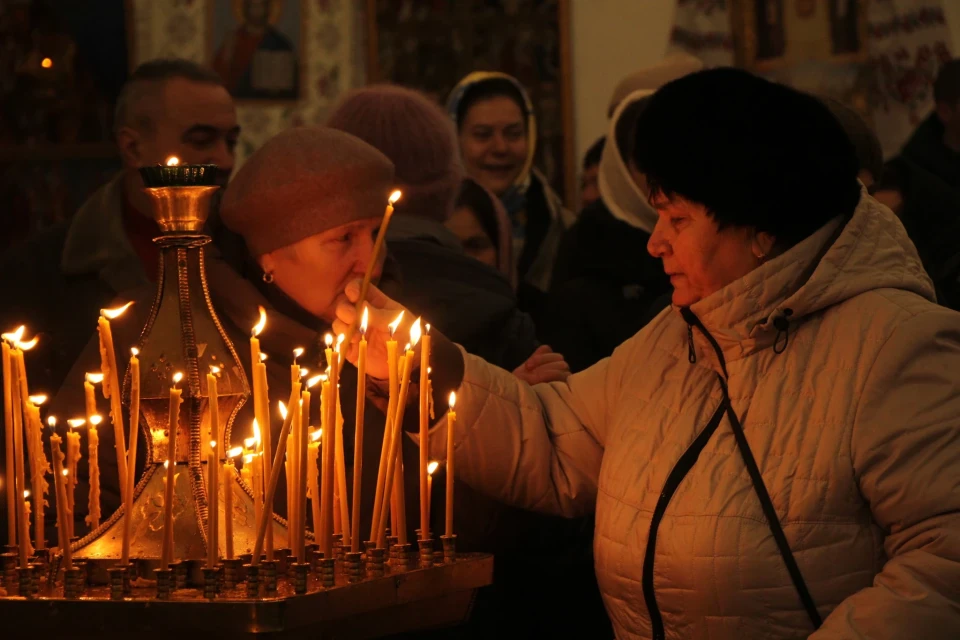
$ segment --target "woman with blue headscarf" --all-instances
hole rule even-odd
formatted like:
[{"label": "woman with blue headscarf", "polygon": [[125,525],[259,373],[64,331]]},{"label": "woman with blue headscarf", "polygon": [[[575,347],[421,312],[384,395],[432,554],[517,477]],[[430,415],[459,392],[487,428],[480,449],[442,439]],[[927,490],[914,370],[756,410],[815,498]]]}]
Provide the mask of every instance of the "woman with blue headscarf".
[{"label": "woman with blue headscarf", "polygon": [[505,207],[511,221],[514,258],[518,276],[518,296],[521,307],[537,318],[550,285],[550,278],[563,231],[572,224],[573,218],[541,173],[533,167],[536,144],[536,121],[532,104],[525,90],[516,79],[506,74],[494,72],[475,72],[463,78],[450,95],[448,107],[457,127],[461,154],[466,172],[475,180],[498,196]]}]

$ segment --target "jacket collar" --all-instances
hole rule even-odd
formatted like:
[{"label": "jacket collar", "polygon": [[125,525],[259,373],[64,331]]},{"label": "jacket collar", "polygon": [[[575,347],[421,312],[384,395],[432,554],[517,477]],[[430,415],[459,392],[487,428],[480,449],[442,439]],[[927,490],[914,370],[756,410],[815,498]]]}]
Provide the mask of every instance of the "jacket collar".
[{"label": "jacket collar", "polygon": [[61,270],[67,275],[98,274],[100,278],[117,292],[125,291],[151,285],[139,259],[126,237],[122,220],[123,176],[122,172],[96,191],[81,207],[74,216],[67,233],[61,258]]},{"label": "jacket collar", "polygon": [[[835,218],[794,247],[734,282],[691,306],[690,310],[713,338],[728,363],[770,347],[781,347],[781,341],[789,338],[790,327],[803,322],[809,316],[866,292],[882,289],[898,289],[910,291],[935,302],[933,286],[903,226],[892,212],[868,195],[864,189],[859,203],[850,219]],[[710,355],[715,349],[706,337],[693,332],[698,355]]]}]

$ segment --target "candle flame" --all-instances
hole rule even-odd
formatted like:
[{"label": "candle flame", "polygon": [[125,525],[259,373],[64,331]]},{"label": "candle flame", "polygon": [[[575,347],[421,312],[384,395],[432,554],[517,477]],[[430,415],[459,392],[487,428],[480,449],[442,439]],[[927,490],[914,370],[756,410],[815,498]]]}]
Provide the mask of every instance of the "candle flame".
[{"label": "candle flame", "polygon": [[29,490],[24,490],[23,493],[23,498],[25,499],[29,498],[31,494]]},{"label": "candle flame", "polygon": [[47,424],[53,429],[55,429],[57,422],[57,420],[55,416],[52,415],[47,418]]},{"label": "candle flame", "polygon": [[259,336],[265,327],[267,319],[265,308],[262,306],[258,306],[259,316],[259,321],[254,326],[251,334],[255,337]]},{"label": "candle flame", "polygon": [[261,434],[259,426],[257,419],[253,419],[253,430],[255,445],[259,448],[261,441]]},{"label": "candle flame", "polygon": [[41,60],[41,67],[45,69],[49,69],[53,67],[53,62],[51,58],[47,57],[46,57]]},{"label": "candle flame", "polygon": [[67,477],[69,474],[69,469],[64,468],[63,470],[62,468],[62,476]]},{"label": "candle flame", "polygon": [[245,456],[244,455],[243,461],[245,465],[248,464],[252,464],[254,458],[254,454],[249,454]]},{"label": "candle flame", "polygon": [[409,343],[407,343],[404,348],[404,351],[409,351],[412,349],[412,345]]},{"label": "candle flame", "polygon": [[176,156],[171,156],[167,158],[165,162],[166,166],[178,166],[180,163],[180,159]]},{"label": "candle flame", "polygon": [[334,339],[333,335],[329,333],[327,333],[324,338],[325,345],[329,348],[332,347]]},{"label": "candle flame", "polygon": [[425,326],[425,334],[429,335],[431,329],[431,325],[428,323],[426,323]]},{"label": "candle flame", "polygon": [[293,350],[294,356],[294,363],[295,365],[297,360],[304,352],[304,348],[300,347],[298,347]]},{"label": "candle flame", "polygon": [[181,372],[176,372],[173,376],[173,380],[174,388],[181,381],[183,377],[183,373]]},{"label": "candle flame", "polygon": [[247,449],[252,449],[256,444],[256,438],[252,437],[250,437],[243,440],[243,446]]},{"label": "candle flame", "polygon": [[211,439],[210,444],[211,449],[216,450],[217,446],[217,441]]},{"label": "candle flame", "polygon": [[71,429],[76,428],[83,426],[86,422],[86,420],[81,418],[71,419],[67,420],[68,424]]},{"label": "candle flame", "polygon": [[319,429],[315,431],[310,434],[311,441],[315,442],[319,440],[322,436],[322,429]]},{"label": "candle flame", "polygon": [[394,321],[388,325],[390,330],[390,337],[392,338],[395,332],[398,328],[402,320],[405,311],[401,311],[400,313]]},{"label": "candle flame", "polygon": [[97,384],[102,382],[104,378],[104,373],[85,373],[85,380],[92,384]]},{"label": "candle flame", "polygon": [[226,453],[227,458],[234,458],[241,455],[243,451],[243,447],[236,447],[229,449]]},{"label": "candle flame", "polygon": [[137,357],[138,356],[140,352],[138,348],[134,347],[132,347],[131,350],[130,350],[133,357]]},{"label": "candle flame", "polygon": [[326,378],[323,374],[320,374],[315,376],[308,379],[306,383],[307,389],[311,388]]},{"label": "candle flame", "polygon": [[449,406],[452,410],[455,406],[456,400],[456,394],[455,392],[451,392],[449,398]]},{"label": "candle flame", "polygon": [[365,304],[361,319],[360,328],[361,334],[365,336],[367,330],[369,314],[369,308]]},{"label": "candle flame", "polygon": [[210,373],[214,375],[218,375],[219,374],[221,370],[218,366],[214,365],[210,365]]},{"label": "candle flame", "polygon": [[170,461],[169,460],[165,460],[164,463],[164,468],[167,469],[169,468]]},{"label": "candle flame", "polygon": [[436,470],[439,466],[439,462],[435,461],[430,461],[427,467],[427,471],[428,475],[432,475]]},{"label": "candle flame", "polygon": [[391,205],[395,204],[402,196],[402,192],[399,190],[394,190],[389,197],[389,201]]},{"label": "candle flame", "polygon": [[39,340],[38,336],[34,336],[31,340],[26,342],[18,341],[16,346],[22,351],[28,351],[32,349],[37,345]]},{"label": "candle flame", "polygon": [[47,401],[48,397],[42,393],[37,395],[29,396],[28,400],[35,405],[39,406],[43,404]]},{"label": "candle flame", "polygon": [[414,347],[418,343],[421,337],[422,332],[421,327],[421,319],[418,317],[411,327],[410,332],[410,337],[411,343]]},{"label": "candle flame", "polygon": [[300,375],[301,378],[305,378],[309,373],[309,369],[301,366]]},{"label": "candle flame", "polygon": [[282,401],[278,401],[279,410],[282,418],[286,420],[288,413],[287,409],[283,402]]},{"label": "candle flame", "polygon": [[116,308],[112,309],[101,309],[101,315],[109,320],[112,320],[117,318],[125,312],[133,303],[133,301],[131,301],[121,307]]},{"label": "candle flame", "polygon": [[7,333],[2,333],[2,339],[7,341],[15,346],[21,340],[25,332],[26,328],[23,324],[14,331]]},{"label": "candle flame", "polygon": [[261,352],[259,355],[260,359],[261,362],[265,362],[268,358],[268,355],[265,353]]},{"label": "candle flame", "polygon": [[95,427],[102,423],[102,416],[98,415],[94,415],[90,416],[89,421],[91,425]]}]

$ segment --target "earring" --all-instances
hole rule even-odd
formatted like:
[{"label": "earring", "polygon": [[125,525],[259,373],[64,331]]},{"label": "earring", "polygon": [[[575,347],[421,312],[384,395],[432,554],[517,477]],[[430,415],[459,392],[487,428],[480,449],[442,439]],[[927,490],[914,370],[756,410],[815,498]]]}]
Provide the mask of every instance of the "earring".
[{"label": "earring", "polygon": [[274,274],[271,272],[264,272],[263,276],[262,277],[263,281],[268,284],[272,284],[274,281]]},{"label": "earring", "polygon": [[757,254],[756,257],[761,265],[762,264],[766,261],[767,256],[766,253],[760,252],[762,253]]}]

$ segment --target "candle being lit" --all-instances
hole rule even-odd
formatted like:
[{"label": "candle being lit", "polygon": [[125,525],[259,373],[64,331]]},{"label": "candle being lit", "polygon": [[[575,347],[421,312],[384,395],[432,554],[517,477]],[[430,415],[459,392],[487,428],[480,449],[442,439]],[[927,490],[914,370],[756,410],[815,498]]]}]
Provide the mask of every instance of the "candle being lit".
[{"label": "candle being lit", "polygon": [[110,400],[111,409],[110,415],[114,430],[119,484],[122,497],[125,496],[128,483],[127,474],[127,454],[123,421],[121,398],[121,390],[110,321],[118,318],[133,304],[132,301],[121,307],[113,309],[102,309],[98,322],[98,328],[101,359],[101,371],[103,375],[102,386],[102,392],[105,398]]},{"label": "candle being lit", "polygon": [[456,401],[456,396],[455,392],[451,392],[449,398],[449,410],[447,414],[447,450],[446,473],[446,492],[445,515],[445,534],[448,538],[453,535],[453,512],[454,490],[454,433],[456,421],[456,413],[454,409]]}]

